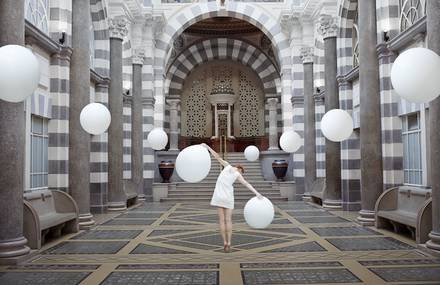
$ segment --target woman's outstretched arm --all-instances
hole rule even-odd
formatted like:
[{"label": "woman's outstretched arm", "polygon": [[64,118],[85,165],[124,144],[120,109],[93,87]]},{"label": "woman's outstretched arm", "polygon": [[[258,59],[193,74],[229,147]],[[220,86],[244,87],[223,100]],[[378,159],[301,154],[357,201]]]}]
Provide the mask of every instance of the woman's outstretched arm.
[{"label": "woman's outstretched arm", "polygon": [[255,194],[258,198],[262,198],[263,196],[249,183],[245,180],[241,174],[237,177],[237,179],[238,181],[247,188]]},{"label": "woman's outstretched arm", "polygon": [[204,143],[200,144],[207,149],[214,157],[215,158],[216,158],[221,165],[225,167],[229,165],[229,163],[221,158],[217,152],[216,152],[206,144]]}]

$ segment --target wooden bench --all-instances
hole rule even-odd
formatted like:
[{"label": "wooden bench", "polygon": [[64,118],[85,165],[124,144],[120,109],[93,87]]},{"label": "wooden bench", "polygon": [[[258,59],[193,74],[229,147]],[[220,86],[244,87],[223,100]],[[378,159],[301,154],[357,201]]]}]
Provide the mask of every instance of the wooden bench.
[{"label": "wooden bench", "polygon": [[431,189],[411,186],[400,186],[386,190],[378,199],[375,206],[375,224],[377,228],[385,228],[391,225],[394,231],[398,233],[404,231],[405,229],[410,231],[412,237],[418,245],[424,243],[429,239],[428,235],[432,228],[432,206]]},{"label": "wooden bench", "polygon": [[324,194],[325,189],[326,187],[326,183],[325,178],[317,178],[313,183],[312,187],[312,191],[310,193],[310,197],[311,195],[312,202],[322,205]]},{"label": "wooden bench", "polygon": [[27,239],[31,249],[40,249],[45,240],[48,236],[55,238],[60,236],[64,233],[71,233],[78,232],[79,227],[78,222],[79,211],[76,203],[71,196],[64,192],[56,190],[38,190],[24,194],[24,200],[23,227],[24,235]]}]

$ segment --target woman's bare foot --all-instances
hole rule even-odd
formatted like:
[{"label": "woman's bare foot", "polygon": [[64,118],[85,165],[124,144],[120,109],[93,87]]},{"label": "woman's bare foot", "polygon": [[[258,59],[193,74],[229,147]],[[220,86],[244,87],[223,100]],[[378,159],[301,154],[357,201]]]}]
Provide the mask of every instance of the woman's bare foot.
[{"label": "woman's bare foot", "polygon": [[229,252],[227,251],[228,249],[228,245],[226,244],[224,244],[224,251],[225,253]]},{"label": "woman's bare foot", "polygon": [[228,243],[225,247],[225,251],[226,253],[230,253],[231,251],[231,245],[229,244]]}]

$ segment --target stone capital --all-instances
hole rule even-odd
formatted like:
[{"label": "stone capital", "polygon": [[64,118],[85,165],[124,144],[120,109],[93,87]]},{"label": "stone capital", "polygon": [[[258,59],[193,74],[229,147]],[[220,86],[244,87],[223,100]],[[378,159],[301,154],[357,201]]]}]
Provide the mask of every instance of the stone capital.
[{"label": "stone capital", "polygon": [[300,50],[300,58],[302,59],[303,63],[304,64],[309,63],[313,63],[314,61],[314,48],[312,47],[302,47]]},{"label": "stone capital", "polygon": [[338,27],[337,23],[337,19],[335,17],[328,15],[321,15],[319,19],[318,30],[318,32],[323,38],[324,39],[332,37],[337,37]]},{"label": "stone capital", "polygon": [[292,106],[295,107],[295,105],[303,105],[304,103],[304,96],[292,96],[291,99]]},{"label": "stone capital", "polygon": [[324,102],[324,92],[320,92],[322,93],[317,93],[313,95],[313,97],[316,103],[320,103]]},{"label": "stone capital", "polygon": [[117,17],[113,18],[109,18],[109,34],[110,38],[117,38],[123,40],[124,38],[128,33],[128,28],[129,22],[126,18],[122,17]]},{"label": "stone capital", "polygon": [[166,21],[164,16],[162,15],[158,15],[153,17],[153,26],[154,34],[155,38],[159,38],[162,34],[166,25]]},{"label": "stone capital", "polygon": [[167,99],[166,102],[170,107],[170,110],[177,110],[178,107],[181,101],[180,99]]},{"label": "stone capital", "polygon": [[143,65],[144,61],[145,53],[144,49],[138,48],[133,50],[132,59],[132,64],[136,64]]},{"label": "stone capital", "polygon": [[268,105],[269,109],[272,109],[277,107],[278,99],[279,98],[271,97],[273,98],[269,98],[266,100]]},{"label": "stone capital", "polygon": [[145,106],[154,107],[155,101],[156,100],[152,97],[142,97],[142,102],[143,106]]}]

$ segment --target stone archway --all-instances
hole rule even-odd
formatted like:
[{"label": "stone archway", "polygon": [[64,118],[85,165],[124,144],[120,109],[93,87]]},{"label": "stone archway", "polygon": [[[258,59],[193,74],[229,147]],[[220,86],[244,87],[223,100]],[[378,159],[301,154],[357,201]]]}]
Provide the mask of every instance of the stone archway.
[{"label": "stone archway", "polygon": [[[237,2],[228,2],[225,7],[220,7],[217,2],[207,2],[194,4],[187,7],[171,18],[165,27],[161,38],[156,41],[155,76],[154,84],[156,93],[155,94],[156,105],[154,114],[156,126],[163,126],[164,100],[164,86],[163,81],[166,64],[166,57],[171,47],[173,42],[186,28],[199,21],[212,17],[232,17],[246,21],[258,27],[272,42],[277,60],[281,69],[282,78],[280,87],[281,91],[281,104],[284,118],[292,118],[293,113],[290,100],[292,91],[291,74],[291,62],[289,40],[283,33],[280,25],[276,19],[270,16],[260,8],[249,4]],[[283,121],[284,127],[291,127],[293,122],[289,119]]]}]

